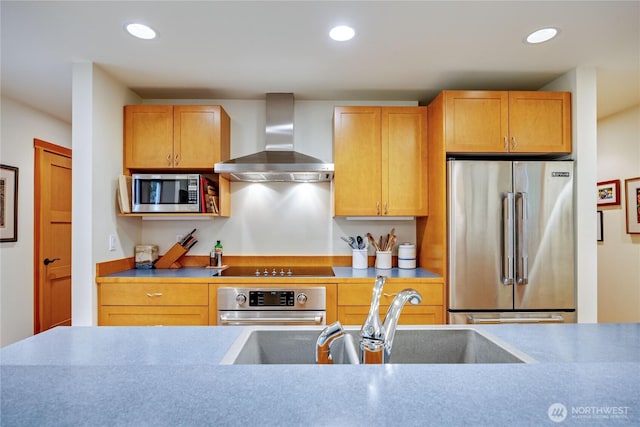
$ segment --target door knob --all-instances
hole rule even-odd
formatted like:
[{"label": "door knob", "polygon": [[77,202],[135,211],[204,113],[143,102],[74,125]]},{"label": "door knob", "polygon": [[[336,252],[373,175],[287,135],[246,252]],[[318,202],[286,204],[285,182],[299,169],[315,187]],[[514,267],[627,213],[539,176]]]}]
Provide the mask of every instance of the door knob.
[{"label": "door knob", "polygon": [[44,261],[44,265],[46,266],[56,261],[60,260],[60,258],[52,258],[54,259],[45,258]]}]

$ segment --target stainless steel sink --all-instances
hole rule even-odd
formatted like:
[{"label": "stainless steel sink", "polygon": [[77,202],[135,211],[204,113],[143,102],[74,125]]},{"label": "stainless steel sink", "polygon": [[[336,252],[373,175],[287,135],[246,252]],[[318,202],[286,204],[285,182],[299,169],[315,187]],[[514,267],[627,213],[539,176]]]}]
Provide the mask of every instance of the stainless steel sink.
[{"label": "stainless steel sink", "polygon": [[[536,361],[531,357],[483,331],[468,327],[446,326],[399,326],[396,331],[390,363],[401,364],[422,363],[426,364],[443,363],[455,364],[462,363],[532,363]],[[224,357],[220,364],[315,364],[315,345],[322,328],[296,327],[247,327],[233,344]],[[359,328],[347,328],[344,339],[338,339],[332,348],[332,355],[336,364],[357,364],[359,359],[358,354]]]},{"label": "stainless steel sink", "polygon": [[[247,327],[241,334],[225,355],[220,364],[315,364],[315,351],[316,341],[323,328],[309,329],[309,327]],[[345,334],[343,338],[336,340],[331,348],[334,364],[358,364],[358,354],[352,335]]]},{"label": "stainless steel sink", "polygon": [[402,364],[419,363],[426,363],[430,364],[441,363],[457,364],[462,363],[530,363],[535,360],[496,338],[474,329],[468,328],[456,328],[454,329],[397,329],[393,345],[390,363]]}]

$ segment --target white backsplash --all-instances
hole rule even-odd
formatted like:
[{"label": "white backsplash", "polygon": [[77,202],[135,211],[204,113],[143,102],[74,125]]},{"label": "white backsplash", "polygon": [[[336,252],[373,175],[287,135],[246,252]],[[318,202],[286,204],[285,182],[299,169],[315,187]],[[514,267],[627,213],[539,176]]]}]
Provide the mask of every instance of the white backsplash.
[{"label": "white backsplash", "polygon": [[[390,221],[350,220],[343,218],[333,218],[331,183],[296,184],[292,183],[250,183],[232,182],[231,187],[231,217],[200,220],[142,221],[141,244],[158,244],[161,255],[173,245],[178,234],[185,234],[196,228],[197,243],[189,253],[195,255],[208,254],[218,238],[222,241],[226,255],[351,255],[351,249],[339,237],[363,235],[370,231],[374,236],[386,235],[394,226],[399,242],[415,242],[415,220]],[[333,158],[332,129],[333,111],[334,105],[417,105],[417,102],[391,102],[299,101],[295,100],[295,115],[294,146],[296,151],[331,162]],[[238,157],[264,149],[265,102],[261,100],[145,100],[149,104],[195,104],[210,103],[222,105],[231,117],[231,157]]]},{"label": "white backsplash", "polygon": [[231,191],[232,214],[231,218],[218,218],[194,221],[184,220],[169,221],[159,220],[143,220],[142,244],[159,244],[160,253],[164,253],[174,242],[177,234],[185,234],[195,228],[198,242],[190,251],[191,255],[208,254],[218,238],[222,241],[226,255],[351,255],[351,250],[345,242],[341,240],[341,236],[365,236],[368,231],[377,238],[381,235],[385,236],[395,226],[398,242],[415,242],[415,220],[350,220],[332,217],[331,183],[296,184],[288,183],[251,183],[233,182]]}]

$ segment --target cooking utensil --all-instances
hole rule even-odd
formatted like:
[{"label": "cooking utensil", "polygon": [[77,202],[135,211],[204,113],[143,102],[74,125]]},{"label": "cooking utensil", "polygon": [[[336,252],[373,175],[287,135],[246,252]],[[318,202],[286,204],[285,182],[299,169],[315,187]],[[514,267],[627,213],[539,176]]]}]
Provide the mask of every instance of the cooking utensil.
[{"label": "cooking utensil", "polygon": [[376,242],[376,241],[372,235],[371,233],[367,233],[366,235],[370,243],[371,243],[377,252],[378,250],[379,252],[380,248]]},{"label": "cooking utensil", "polygon": [[352,237],[346,237],[342,236],[341,239],[347,243],[352,249],[357,249],[356,242],[354,238]]},{"label": "cooking utensil", "polygon": [[362,237],[361,236],[357,236],[356,241],[357,241],[357,245],[358,249],[364,249],[364,242]]}]

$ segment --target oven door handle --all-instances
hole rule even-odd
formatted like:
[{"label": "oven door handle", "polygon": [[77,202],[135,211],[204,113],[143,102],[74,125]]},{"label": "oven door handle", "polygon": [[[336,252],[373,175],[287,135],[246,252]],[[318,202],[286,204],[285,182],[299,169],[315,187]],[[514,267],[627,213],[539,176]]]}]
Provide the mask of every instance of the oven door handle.
[{"label": "oven door handle", "polygon": [[323,316],[319,315],[306,317],[243,317],[241,318],[224,314],[223,313],[220,317],[221,324],[233,324],[237,325],[244,324],[309,324],[323,325]]}]

